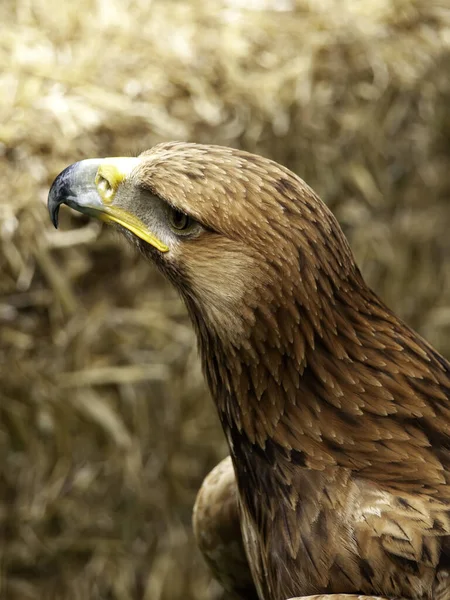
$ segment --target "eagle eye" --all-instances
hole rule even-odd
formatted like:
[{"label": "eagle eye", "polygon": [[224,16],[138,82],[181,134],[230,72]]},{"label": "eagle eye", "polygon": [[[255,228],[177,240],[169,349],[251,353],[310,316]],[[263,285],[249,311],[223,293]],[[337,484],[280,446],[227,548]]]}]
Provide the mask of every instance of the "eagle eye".
[{"label": "eagle eye", "polygon": [[196,223],[193,219],[183,212],[173,208],[169,208],[168,218],[169,224],[172,229],[175,233],[188,233]]}]

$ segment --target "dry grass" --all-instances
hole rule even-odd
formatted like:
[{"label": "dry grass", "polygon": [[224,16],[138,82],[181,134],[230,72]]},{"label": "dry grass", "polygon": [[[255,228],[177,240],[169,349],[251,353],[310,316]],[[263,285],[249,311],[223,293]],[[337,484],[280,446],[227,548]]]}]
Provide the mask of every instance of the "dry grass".
[{"label": "dry grass", "polygon": [[342,0],[217,1],[83,0],[72,4],[54,0],[3,0],[0,6],[0,360],[0,527],[0,597],[7,599],[201,600],[221,598],[220,589],[211,582],[192,541],[189,514],[202,477],[226,449],[198,368],[193,335],[180,302],[157,274],[97,224],[63,210],[61,231],[52,230],[44,205],[50,181],[65,165],[85,157],[136,153],[162,140],[179,139],[235,145],[270,156],[299,172],[327,200],[344,226],[365,275],[387,301],[449,357],[450,353],[450,160],[449,16],[444,0]]}]

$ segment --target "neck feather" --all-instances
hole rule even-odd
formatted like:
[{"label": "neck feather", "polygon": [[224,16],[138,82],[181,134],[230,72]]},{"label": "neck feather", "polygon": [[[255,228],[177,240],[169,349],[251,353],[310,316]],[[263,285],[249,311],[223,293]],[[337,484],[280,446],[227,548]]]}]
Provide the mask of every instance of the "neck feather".
[{"label": "neck feather", "polygon": [[389,486],[432,491],[443,488],[447,482],[449,435],[450,366],[435,350],[393,315],[364,283],[356,269],[337,284],[331,279],[324,279],[299,301],[285,290],[270,307],[259,304],[253,307],[254,314],[246,336],[237,344],[231,344],[214,334],[196,316],[198,311],[191,311],[197,331],[205,373],[237,467],[252,460],[278,466],[279,480],[288,484],[294,470],[300,467],[319,470],[337,466],[359,472],[363,476],[385,482]]}]

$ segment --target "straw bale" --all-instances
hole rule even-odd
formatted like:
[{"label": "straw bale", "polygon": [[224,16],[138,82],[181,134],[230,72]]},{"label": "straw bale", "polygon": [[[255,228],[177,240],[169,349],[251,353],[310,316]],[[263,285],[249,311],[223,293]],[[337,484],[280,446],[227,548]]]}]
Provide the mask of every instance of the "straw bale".
[{"label": "straw bale", "polygon": [[433,0],[251,0],[81,0],[71,3],[52,0],[3,0],[0,4],[0,436],[1,467],[0,506],[0,598],[17,599],[205,600],[223,597],[218,585],[212,583],[191,538],[190,512],[200,480],[226,450],[197,362],[194,337],[179,299],[158,274],[97,223],[63,210],[60,231],[51,228],[44,204],[51,179],[67,164],[86,157],[134,154],[162,140],[178,139],[237,146],[272,157],[298,172],[324,197],[340,219],[365,275],[384,299],[449,357],[450,353],[450,221],[449,16],[445,1]]}]

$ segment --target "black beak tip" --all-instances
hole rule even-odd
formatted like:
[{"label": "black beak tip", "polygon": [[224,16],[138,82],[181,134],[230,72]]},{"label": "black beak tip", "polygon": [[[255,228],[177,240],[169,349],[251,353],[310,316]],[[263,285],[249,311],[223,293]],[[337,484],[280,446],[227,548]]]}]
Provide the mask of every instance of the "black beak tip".
[{"label": "black beak tip", "polygon": [[54,180],[49,191],[47,204],[50,218],[56,229],[58,226],[58,217],[61,204],[65,204],[71,208],[79,212],[91,214],[89,210],[90,206],[97,206],[101,207],[101,201],[98,195],[95,183],[95,178],[101,159],[93,159],[76,162],[64,169]]},{"label": "black beak tip", "polygon": [[47,204],[50,218],[55,228],[58,228],[58,221],[59,209],[61,202],[58,198],[57,188],[60,186],[57,186],[58,178],[57,178],[52,185],[49,193],[48,200]]},{"label": "black beak tip", "polygon": [[51,219],[53,224],[56,230],[58,227],[58,210],[57,210],[51,215]]},{"label": "black beak tip", "polygon": [[74,165],[71,165],[65,169],[56,177],[51,186],[48,197],[48,202],[47,204],[50,218],[55,228],[58,228],[58,218],[60,205],[66,202],[67,197],[70,195],[71,177],[74,169]]}]

